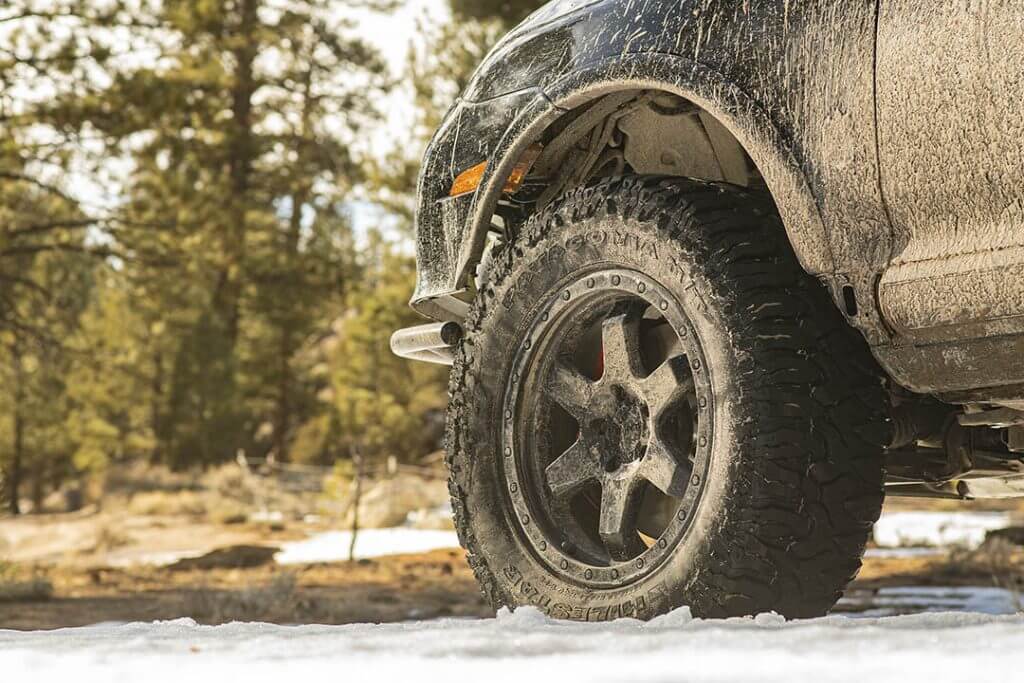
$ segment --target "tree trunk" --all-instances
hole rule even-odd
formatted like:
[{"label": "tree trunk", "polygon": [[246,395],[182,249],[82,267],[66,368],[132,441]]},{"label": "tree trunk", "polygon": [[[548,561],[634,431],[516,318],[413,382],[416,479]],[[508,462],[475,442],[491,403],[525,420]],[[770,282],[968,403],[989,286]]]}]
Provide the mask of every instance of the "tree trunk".
[{"label": "tree trunk", "polygon": [[349,552],[349,560],[353,562],[356,558],[356,549],[357,539],[360,527],[359,512],[362,494],[363,484],[363,460],[360,452],[358,448],[354,448],[352,454],[352,458],[354,466],[354,476],[353,511]]},{"label": "tree trunk", "polygon": [[13,515],[19,515],[21,511],[19,502],[24,458],[24,404],[25,398],[23,369],[20,348],[15,344],[12,355],[15,385],[14,390],[14,401],[12,459],[7,482],[9,501],[9,512]]},{"label": "tree trunk", "polygon": [[243,0],[236,38],[240,46],[233,51],[236,64],[235,81],[231,92],[233,133],[229,142],[229,171],[232,195],[230,202],[227,251],[229,255],[228,263],[220,275],[215,301],[221,320],[225,325],[230,347],[234,348],[238,340],[244,265],[246,252],[247,224],[246,212],[255,152],[253,139],[252,102],[256,89],[254,65],[258,50],[257,37],[259,0]]},{"label": "tree trunk", "polygon": [[[284,461],[288,448],[288,438],[292,422],[292,386],[293,382],[291,360],[296,351],[293,327],[287,315],[281,312],[278,321],[280,326],[278,354],[279,380],[274,433],[274,449],[280,458]],[[302,211],[308,200],[310,189],[304,184],[291,194],[291,213],[284,247],[288,260],[285,266],[286,279],[291,283],[296,279],[303,277],[299,257],[302,222]],[[311,113],[312,95],[312,71],[307,69],[303,85],[303,112],[298,136],[301,141],[308,133]],[[297,151],[302,154],[301,148]]]},{"label": "tree trunk", "polygon": [[34,513],[38,513],[42,511],[45,494],[45,481],[44,483],[45,473],[43,468],[39,463],[31,469],[30,488],[30,498],[32,502],[32,509]]},{"label": "tree trunk", "polygon": [[150,428],[153,439],[153,449],[150,455],[150,461],[155,464],[161,461],[162,457],[161,445],[166,442],[161,416],[163,408],[163,356],[161,352],[157,351],[154,358],[154,367],[151,385],[150,408]]}]

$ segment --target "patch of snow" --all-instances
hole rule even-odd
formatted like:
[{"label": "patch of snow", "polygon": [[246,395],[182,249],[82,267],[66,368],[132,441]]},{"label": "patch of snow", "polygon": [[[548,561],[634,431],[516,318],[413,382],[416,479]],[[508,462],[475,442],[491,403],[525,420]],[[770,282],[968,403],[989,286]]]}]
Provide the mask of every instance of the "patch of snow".
[{"label": "patch of snow", "polygon": [[857,616],[890,616],[913,613],[946,612],[973,612],[994,615],[1014,614],[1022,609],[1019,597],[1010,591],[993,587],[957,586],[902,586],[882,588],[878,590],[850,589],[837,605],[837,610]]},{"label": "patch of snow", "polygon": [[454,515],[450,500],[437,506],[411,511],[408,514],[405,523],[405,527],[426,528],[436,527],[440,525],[446,525],[450,527],[453,523]]},{"label": "patch of snow", "polygon": [[[419,553],[438,549],[459,547],[458,537],[454,531],[425,530],[398,527],[392,528],[360,530],[356,537],[355,558],[360,559],[389,555]],[[348,560],[351,537],[351,531],[331,531],[315,535],[305,540],[282,544],[282,551],[275,556],[278,564],[305,564]]]},{"label": "patch of snow", "polygon": [[776,681],[937,683],[970,680],[1016,680],[1024,663],[1024,617],[949,613],[867,619],[840,617],[788,622],[773,614],[750,619],[702,620],[683,609],[646,624],[633,620],[592,624],[555,621],[527,607],[489,620],[446,620],[389,625],[293,626],[236,623],[217,627],[200,626],[188,619],[160,623],[99,626],[32,633],[0,632],[0,671],[27,674],[37,683],[73,681],[80,683],[142,680],[153,683],[232,678],[248,683],[334,680],[371,681],[414,680],[418,683],[485,680],[490,683],[557,680],[569,675],[578,680],[641,683],[648,681]]},{"label": "patch of snow", "polygon": [[975,548],[983,542],[988,531],[1004,528],[1010,525],[1010,515],[1002,513],[963,512],[896,512],[883,514],[874,527],[874,540],[879,547],[960,547]]},{"label": "patch of snow", "polygon": [[943,548],[923,547],[897,547],[895,548],[868,548],[865,553],[865,557],[885,559],[898,558],[931,557],[941,556],[945,552]]},{"label": "patch of snow", "polygon": [[123,554],[111,553],[106,562],[107,566],[119,568],[129,568],[143,566],[166,566],[187,558],[201,557],[206,552],[196,549],[190,550]]},{"label": "patch of snow", "polygon": [[284,522],[284,514],[278,510],[261,509],[256,511],[249,516],[249,520],[253,522],[276,523]]}]

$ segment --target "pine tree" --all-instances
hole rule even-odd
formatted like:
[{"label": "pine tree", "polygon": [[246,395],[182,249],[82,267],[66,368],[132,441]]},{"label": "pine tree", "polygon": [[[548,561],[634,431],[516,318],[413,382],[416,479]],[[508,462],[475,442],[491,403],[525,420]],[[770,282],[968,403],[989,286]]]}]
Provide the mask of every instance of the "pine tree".
[{"label": "pine tree", "polygon": [[94,43],[111,43],[110,25],[128,25],[133,51],[160,51],[159,61],[130,63],[108,58],[100,64],[109,81],[78,88],[55,101],[48,114],[70,135],[92,130],[135,164],[113,239],[126,258],[123,271],[142,331],[164,326],[160,338],[134,339],[145,351],[154,450],[174,466],[215,463],[233,457],[237,451],[287,453],[289,439],[313,400],[293,367],[295,355],[308,336],[335,313],[343,293],[348,230],[342,205],[362,171],[351,145],[376,116],[372,102],[383,86],[383,62],[338,17],[347,4],[296,0],[285,5],[259,0],[169,0],[132,7],[118,5],[103,17],[89,16],[85,22]]},{"label": "pine tree", "polygon": [[[347,314],[336,323],[334,335],[326,346],[330,380],[329,396],[337,411],[340,438],[337,445],[345,452],[360,451],[366,458],[378,460],[387,455],[405,459],[430,452],[440,442],[440,433],[431,427],[431,418],[443,414],[446,397],[444,380],[447,374],[442,366],[408,362],[390,353],[389,338],[394,330],[416,324],[422,320],[407,305],[415,278],[415,261],[372,232],[363,253],[363,277],[353,293]],[[435,427],[442,422],[434,419]]]},{"label": "pine tree", "polygon": [[531,13],[546,3],[542,0],[449,0],[456,17],[472,20],[497,20],[502,22],[505,26],[510,27],[527,17]]},{"label": "pine tree", "polygon": [[[0,384],[5,390],[0,393],[0,495],[10,512],[19,514],[24,482],[29,484],[33,502],[41,502],[47,482],[56,481],[66,474],[71,446],[62,427],[69,408],[64,389],[65,373],[71,361],[65,342],[76,330],[78,317],[88,298],[94,261],[89,254],[103,250],[89,244],[83,229],[91,223],[58,185],[33,174],[32,153],[36,148],[25,138],[25,119],[13,112],[8,90],[0,98],[8,125],[6,137],[0,139]],[[3,80],[12,75],[10,60],[0,64]]]}]

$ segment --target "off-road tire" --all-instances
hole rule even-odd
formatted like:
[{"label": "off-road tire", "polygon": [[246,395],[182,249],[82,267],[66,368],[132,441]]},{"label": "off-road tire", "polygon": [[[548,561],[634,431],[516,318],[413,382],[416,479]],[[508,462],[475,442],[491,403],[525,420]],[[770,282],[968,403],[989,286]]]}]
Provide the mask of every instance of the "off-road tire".
[{"label": "off-road tire", "polygon": [[[451,375],[447,432],[450,487],[458,535],[484,594],[494,608],[536,605],[556,617],[593,620],[630,616],[648,618],[685,605],[702,617],[727,617],[774,611],[792,619],[826,614],[859,570],[866,542],[883,503],[883,448],[890,428],[881,374],[866,345],[839,313],[824,287],[800,268],[770,198],[732,186],[676,178],[629,176],[603,180],[565,195],[531,218],[518,237],[499,251],[473,305]],[[521,511],[515,511],[501,467],[502,407],[513,356],[522,345],[523,326],[544,299],[597,262],[646,272],[684,299],[706,355],[715,399],[711,466],[691,526],[669,559],[641,580],[608,589],[588,587],[540,562],[523,541]]]}]

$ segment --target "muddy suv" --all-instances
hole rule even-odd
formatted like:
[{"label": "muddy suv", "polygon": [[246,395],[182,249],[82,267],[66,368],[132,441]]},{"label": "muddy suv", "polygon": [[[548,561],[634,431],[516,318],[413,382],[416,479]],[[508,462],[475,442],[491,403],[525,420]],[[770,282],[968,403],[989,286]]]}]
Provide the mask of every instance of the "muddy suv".
[{"label": "muddy suv", "polygon": [[447,440],[456,525],[482,587],[495,606],[535,605],[557,617],[594,620],[651,616],[685,604],[704,617],[773,611],[795,618],[826,613],[856,573],[885,494],[960,499],[1024,495],[1024,80],[1024,14],[1015,4],[921,3],[905,0],[800,2],[713,0],[558,0],[536,13],[496,46],[438,132],[426,155],[418,194],[418,288],[411,305],[436,323],[395,333],[392,349],[404,357],[453,364]]}]

